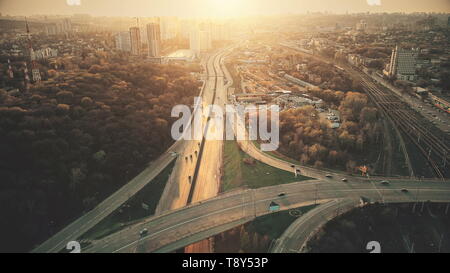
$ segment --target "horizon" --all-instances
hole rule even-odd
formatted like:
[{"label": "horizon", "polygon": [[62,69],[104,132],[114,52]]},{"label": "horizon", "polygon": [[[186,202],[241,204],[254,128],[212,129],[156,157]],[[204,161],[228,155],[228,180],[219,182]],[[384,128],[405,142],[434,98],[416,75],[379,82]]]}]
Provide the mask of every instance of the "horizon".
[{"label": "horizon", "polygon": [[266,16],[295,15],[304,15],[310,13],[318,13],[339,15],[344,14],[359,14],[368,12],[373,14],[388,13],[403,13],[407,14],[416,13],[450,13],[450,0],[411,1],[403,0],[342,0],[338,1],[324,0],[311,3],[305,0],[281,0],[276,3],[269,0],[168,0],[161,1],[155,0],[128,0],[126,6],[118,0],[41,0],[31,4],[25,0],[2,0],[0,4],[1,15],[16,16],[40,16],[44,15],[55,16],[63,16],[79,14],[86,14],[96,17],[138,17],[173,16],[189,18],[207,18],[216,17],[220,18],[239,17]]}]

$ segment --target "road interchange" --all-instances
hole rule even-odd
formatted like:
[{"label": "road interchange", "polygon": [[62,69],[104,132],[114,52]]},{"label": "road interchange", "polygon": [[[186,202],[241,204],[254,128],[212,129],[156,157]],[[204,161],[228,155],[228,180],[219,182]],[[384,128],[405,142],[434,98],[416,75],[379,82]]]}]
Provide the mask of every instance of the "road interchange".
[{"label": "road interchange", "polygon": [[[300,166],[295,166],[291,163],[280,160],[260,151],[251,141],[238,141],[242,149],[252,157],[268,165],[287,171],[294,171],[299,167],[303,175],[318,179],[251,190],[241,190],[212,197],[216,194],[197,195],[191,204],[186,206],[187,198],[174,205],[170,202],[154,216],[90,244],[83,252],[169,252],[219,233],[252,220],[256,217],[269,213],[268,206],[272,201],[280,201],[281,211],[302,206],[331,202],[335,200],[358,200],[362,196],[381,202],[402,202],[435,201],[446,202],[450,201],[450,184],[443,182],[400,179],[391,180],[390,187],[379,187],[366,178],[355,177],[333,172]],[[38,252],[59,252],[70,240],[75,240],[126,201],[175,159],[170,153],[165,153],[142,173],[125,186],[94,209],[58,233],[33,251]],[[195,149],[195,142],[177,141],[168,151],[183,154],[186,150]],[[217,181],[217,173],[211,172],[200,179],[200,183],[207,183],[214,174]],[[413,189],[421,194],[404,194],[401,189]],[[146,227],[149,235],[141,237],[139,232]],[[221,100],[226,100],[225,87],[220,92]],[[283,199],[276,196],[280,191],[288,194]],[[180,186],[179,181],[188,179],[175,178],[175,186]],[[341,182],[341,178],[348,178],[348,183]],[[186,176],[185,171],[178,171],[179,175]],[[324,178],[325,174],[332,174],[331,178]],[[176,161],[183,161],[184,157],[179,157]],[[217,87],[213,89],[206,88],[216,93]],[[202,167],[208,171],[212,168]]]}]

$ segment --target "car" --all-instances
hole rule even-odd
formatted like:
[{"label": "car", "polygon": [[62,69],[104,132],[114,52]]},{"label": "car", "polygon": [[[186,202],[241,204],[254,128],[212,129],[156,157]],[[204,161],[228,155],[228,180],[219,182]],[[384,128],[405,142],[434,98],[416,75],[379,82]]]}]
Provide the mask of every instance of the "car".
[{"label": "car", "polygon": [[328,178],[332,178],[332,175],[330,174],[326,174],[327,179]]},{"label": "car", "polygon": [[142,229],[139,233],[141,235],[139,236],[144,236],[148,234],[148,232],[147,228]]},{"label": "car", "polygon": [[348,182],[348,179],[346,178],[342,178],[341,181],[344,182]]},{"label": "car", "polygon": [[401,190],[401,192],[406,193],[410,192],[408,190],[404,188],[404,189]]},{"label": "car", "polygon": [[282,197],[286,196],[286,193],[283,192],[283,193],[278,194],[278,197]]},{"label": "car", "polygon": [[389,185],[390,184],[389,181],[385,180],[381,181],[381,184],[384,185]]},{"label": "car", "polygon": [[291,165],[292,168],[295,168],[295,165]]},{"label": "car", "polygon": [[300,169],[296,169],[296,173],[299,174],[301,173],[301,170]]}]

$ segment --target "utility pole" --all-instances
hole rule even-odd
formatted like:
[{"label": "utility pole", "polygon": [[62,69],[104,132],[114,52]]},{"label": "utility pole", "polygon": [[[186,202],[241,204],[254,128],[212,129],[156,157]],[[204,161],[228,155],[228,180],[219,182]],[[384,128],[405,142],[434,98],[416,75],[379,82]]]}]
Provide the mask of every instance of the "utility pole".
[{"label": "utility pole", "polygon": [[318,193],[317,188],[317,184],[315,184],[315,200],[314,205],[318,204],[317,203],[317,191]]},{"label": "utility pole", "polygon": [[444,237],[444,232],[441,236],[439,243],[438,252],[439,253],[441,253],[442,242]]}]

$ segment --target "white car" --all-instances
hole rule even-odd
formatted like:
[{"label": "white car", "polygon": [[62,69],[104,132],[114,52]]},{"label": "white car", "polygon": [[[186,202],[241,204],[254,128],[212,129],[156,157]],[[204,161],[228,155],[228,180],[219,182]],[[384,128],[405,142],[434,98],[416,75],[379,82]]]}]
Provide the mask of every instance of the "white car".
[{"label": "white car", "polygon": [[142,229],[139,233],[141,235],[139,236],[144,236],[148,234],[148,232],[147,228]]}]

